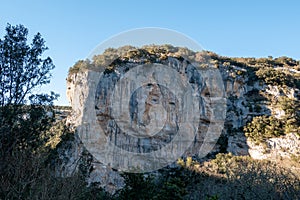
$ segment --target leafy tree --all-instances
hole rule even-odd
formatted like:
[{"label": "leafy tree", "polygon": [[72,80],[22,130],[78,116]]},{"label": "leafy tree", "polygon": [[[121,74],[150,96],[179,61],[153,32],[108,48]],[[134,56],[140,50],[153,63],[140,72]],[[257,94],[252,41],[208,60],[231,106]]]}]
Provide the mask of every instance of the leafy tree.
[{"label": "leafy tree", "polygon": [[[34,93],[38,87],[50,82],[51,70],[55,69],[50,57],[42,58],[42,54],[47,48],[45,42],[40,33],[35,35],[30,45],[27,44],[28,29],[22,25],[12,26],[9,23],[6,28],[6,34],[3,39],[0,39],[0,126],[0,131],[1,135],[2,151],[7,150],[11,151],[11,149],[19,145],[37,145],[37,139],[40,139],[39,135],[49,126],[49,122],[53,119],[51,115],[47,115],[47,112],[51,111],[49,105],[52,105],[54,100],[59,96],[51,91],[51,94],[36,94]],[[24,105],[27,103],[32,103],[29,105]]]},{"label": "leafy tree", "polygon": [[47,48],[44,40],[39,33],[34,36],[31,45],[27,44],[28,29],[21,25],[12,26],[9,23],[6,28],[6,33],[3,39],[0,39],[0,148],[0,198],[5,197],[9,199],[20,198],[26,195],[36,182],[33,182],[40,177],[44,167],[45,153],[44,145],[48,137],[45,135],[54,121],[54,113],[52,110],[53,101],[59,96],[55,93],[47,94],[37,94],[36,89],[50,82],[51,72],[54,68],[51,58],[42,56],[44,52]]},{"label": "leafy tree", "polygon": [[152,199],[152,196],[157,192],[155,186],[154,181],[152,176],[144,176],[144,174],[126,173],[122,174],[125,182],[125,186],[120,192],[119,190],[118,199],[122,200],[129,199]]},{"label": "leafy tree", "polygon": [[53,102],[47,100],[53,100],[53,92],[51,96],[45,95],[33,95],[35,89],[40,86],[50,82],[51,75],[50,71],[54,69],[53,63],[50,57],[44,59],[41,57],[44,51],[48,49],[45,45],[45,41],[38,32],[34,37],[30,45],[27,44],[28,29],[21,25],[11,26],[9,23],[6,28],[6,34],[3,40],[0,39],[0,105],[3,107],[7,105],[18,105],[27,103],[28,99],[35,103]]},{"label": "leafy tree", "polygon": [[245,135],[253,141],[258,144],[263,143],[266,139],[274,137],[278,137],[282,135],[284,135],[284,128],[283,130],[284,125],[281,121],[276,118],[272,116],[268,116],[262,115],[264,116],[258,116],[253,118],[251,122],[249,123],[244,127]]},{"label": "leafy tree", "polygon": [[285,124],[285,133],[295,132],[299,134],[300,128],[300,114],[299,110],[300,108],[300,104],[298,100],[294,98],[290,98],[283,96],[278,98],[278,102],[277,102],[282,110],[286,113],[285,114],[283,117],[283,120]]}]

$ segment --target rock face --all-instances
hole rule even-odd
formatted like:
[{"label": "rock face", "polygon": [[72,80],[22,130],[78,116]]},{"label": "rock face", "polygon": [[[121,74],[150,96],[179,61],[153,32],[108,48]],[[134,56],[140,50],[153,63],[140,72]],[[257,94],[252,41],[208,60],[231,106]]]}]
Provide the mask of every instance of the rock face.
[{"label": "rock face", "polygon": [[261,145],[255,145],[253,142],[249,141],[248,142],[249,149],[249,153],[253,159],[264,159],[275,160],[281,158],[288,158],[292,156],[299,156],[300,154],[300,137],[294,133],[291,133],[279,138],[272,138],[267,140],[266,142],[267,146],[265,147]]},{"label": "rock face", "polygon": [[108,72],[100,73],[92,71],[87,71],[68,77],[72,80],[68,86],[68,94],[74,113],[70,119],[70,123],[74,124],[81,139],[96,160],[110,165],[115,168],[127,171],[138,168],[142,171],[152,171],[170,164],[184,153],[196,154],[195,150],[201,147],[200,151],[203,156],[210,152],[217,141],[221,133],[226,110],[226,102],[222,78],[217,70],[208,68],[200,71],[187,61],[172,57],[169,57],[153,64],[141,64],[137,62],[122,62],[115,69]]},{"label": "rock face", "polygon": [[[145,166],[145,163],[151,163],[143,171],[157,169],[171,163],[182,155],[193,155],[197,152],[200,158],[207,154],[212,155],[219,152],[230,152],[236,155],[248,155],[258,159],[271,159],[277,156],[287,156],[300,154],[296,149],[300,149],[299,137],[293,133],[280,138],[272,138],[267,140],[267,150],[247,139],[242,128],[256,116],[273,114],[279,118],[283,115],[282,110],[272,106],[270,99],[285,96],[289,98],[299,98],[299,89],[290,87],[284,88],[285,93],[280,86],[270,85],[257,78],[251,68],[238,66],[225,64],[221,62],[216,67],[197,68],[187,59],[168,54],[159,53],[153,54],[142,51],[134,58],[122,57],[118,58],[108,68],[101,70],[84,70],[69,74],[67,95],[71,104],[73,112],[68,119],[68,123],[75,127],[79,136],[76,140],[76,145],[72,145],[73,152],[69,152],[70,159],[65,164],[65,172],[76,169],[70,163],[79,156],[84,148],[81,142],[85,143],[86,148],[94,156],[91,163],[92,167],[88,182],[98,182],[112,193],[124,185],[123,178],[111,168],[122,169],[137,166]],[[173,141],[184,141],[185,143],[174,143],[167,145]],[[153,151],[158,153],[152,157],[148,155]],[[147,64],[148,60],[156,64]],[[167,149],[160,152],[166,145]],[[104,134],[98,134],[99,130]],[[130,71],[131,75],[126,76]],[[181,130],[183,134],[178,134]]]}]

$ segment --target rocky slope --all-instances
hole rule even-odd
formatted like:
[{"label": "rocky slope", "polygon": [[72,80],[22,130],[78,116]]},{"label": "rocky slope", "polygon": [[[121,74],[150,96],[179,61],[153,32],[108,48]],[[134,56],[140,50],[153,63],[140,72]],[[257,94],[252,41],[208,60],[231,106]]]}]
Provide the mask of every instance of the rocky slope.
[{"label": "rocky slope", "polygon": [[[249,155],[256,159],[296,159],[300,157],[299,116],[299,85],[300,81],[299,61],[284,57],[273,59],[272,57],[259,59],[251,58],[231,58],[219,56],[210,52],[193,52],[185,48],[179,48],[168,45],[161,46],[147,46],[140,49],[128,46],[117,49],[109,49],[101,55],[94,57],[93,61],[79,61],[70,69],[67,81],[68,86],[67,95],[73,110],[67,121],[75,128],[79,137],[75,137],[75,143],[63,153],[64,161],[59,173],[66,175],[71,171],[76,169],[76,162],[84,151],[82,140],[95,141],[88,144],[104,146],[111,142],[122,149],[136,153],[147,153],[161,148],[170,142],[179,126],[179,101],[174,92],[154,84],[137,88],[129,99],[130,103],[127,109],[129,117],[136,128],[129,136],[118,126],[114,120],[115,111],[111,108],[114,88],[118,80],[131,70],[140,65],[154,63],[168,66],[177,71],[180,81],[191,84],[191,91],[197,98],[187,109],[199,109],[200,116],[197,125],[193,124],[192,128],[198,128],[195,141],[191,147],[184,150],[185,155],[194,155],[204,142],[207,133],[213,136],[208,144],[215,144],[213,149],[206,149],[208,153],[207,158],[211,157],[220,152],[225,153],[229,152],[235,155]],[[123,186],[122,178],[110,167],[96,160],[91,158],[89,182],[100,182],[103,187],[112,192]],[[140,130],[147,134],[154,134],[150,131],[156,127],[161,127],[162,131],[152,137],[144,139],[132,136]],[[160,113],[164,108],[168,115],[164,124],[160,123],[165,116],[150,116],[149,110],[155,113]],[[103,129],[107,138],[95,138],[93,133],[99,128]],[[98,146],[94,148],[88,148],[91,154],[97,154]],[[269,121],[261,123],[259,116],[263,116]],[[156,118],[155,125],[151,126],[150,118]],[[134,86],[121,85],[121,89],[127,89]],[[169,82],[166,86],[171,88],[174,80]],[[125,155],[123,163],[130,164]],[[166,79],[172,79],[173,74],[169,74]],[[150,162],[142,157],[140,162]],[[213,130],[208,131],[210,126],[214,126]],[[166,155],[157,155],[159,159]],[[161,107],[155,102],[161,102]],[[128,125],[122,124],[123,129]],[[147,102],[142,104],[137,101]],[[220,77],[216,75],[218,70]],[[223,85],[217,82],[221,80]],[[208,83],[215,80],[213,84]],[[223,118],[225,123],[223,129]],[[214,101],[212,97],[217,97]]]}]

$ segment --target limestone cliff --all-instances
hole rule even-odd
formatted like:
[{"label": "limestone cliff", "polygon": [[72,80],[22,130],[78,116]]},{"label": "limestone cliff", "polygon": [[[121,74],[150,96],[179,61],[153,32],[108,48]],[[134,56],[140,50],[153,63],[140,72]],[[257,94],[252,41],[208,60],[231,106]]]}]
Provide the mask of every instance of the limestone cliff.
[{"label": "limestone cliff", "polygon": [[[297,122],[299,114],[299,61],[284,57],[274,59],[270,57],[265,59],[243,58],[230,58],[219,56],[210,52],[193,52],[187,49],[165,45],[161,46],[149,46],[139,49],[132,47],[126,47],[108,50],[101,55],[95,57],[93,61],[81,61],[71,68],[67,81],[67,95],[74,112],[68,117],[68,123],[74,126],[81,138],[86,134],[89,134],[88,141],[96,141],[90,145],[107,145],[109,141],[120,148],[135,153],[147,153],[161,148],[169,143],[174,138],[174,134],[179,128],[179,106],[180,101],[173,92],[167,89],[178,79],[191,85],[191,91],[197,98],[188,106],[197,105],[196,107],[187,107],[187,109],[199,109],[199,114],[195,143],[185,149],[184,154],[191,155],[204,144],[206,134],[216,134],[209,143],[215,144],[213,149],[209,149],[208,156],[212,156],[219,152],[230,152],[236,155],[249,155],[257,159],[274,159],[295,157],[300,156],[299,122]],[[118,80],[131,70],[141,65],[154,64],[158,66],[163,65],[168,66],[177,71],[179,75],[169,74],[164,77],[171,80],[165,87],[155,84],[145,84],[132,92],[127,110],[131,123],[132,133],[128,135],[118,126],[127,126],[126,124],[118,125],[114,120],[114,112],[111,107],[114,96],[114,89]],[[264,136],[258,136],[259,141],[250,130],[251,121],[258,116],[274,116],[274,120],[280,124],[279,135],[271,134]],[[122,186],[122,182],[109,166],[102,165],[95,159],[91,164],[95,166],[91,171],[90,182],[97,173],[118,180],[118,184],[108,178],[98,180],[105,186],[114,184],[113,190]],[[95,138],[92,133],[98,127],[105,131],[105,138]],[[131,136],[140,131],[153,137],[143,139]],[[209,81],[221,81],[217,78],[221,78],[222,86],[218,83],[210,84],[216,88],[209,88]],[[153,136],[153,132],[157,133],[154,127],[159,127],[162,131]],[[254,130],[262,133],[267,131],[268,126],[261,130]],[[215,124],[213,131],[208,131],[211,124]],[[152,118],[156,119],[155,124],[150,126]],[[289,106],[291,101],[294,106],[293,112]],[[216,69],[220,73],[220,77],[215,76]],[[82,146],[78,137],[77,139],[78,146]],[[224,128],[220,120],[225,119]],[[71,156],[69,157],[79,156],[80,152]],[[123,162],[129,162],[125,156]],[[162,115],[151,115],[159,112]],[[226,107],[226,113],[221,109]],[[141,157],[142,162],[148,162]],[[165,155],[158,155],[159,159]],[[94,155],[98,152],[89,152]],[[203,64],[197,66],[196,62]],[[123,124],[121,119],[118,124]],[[121,88],[127,88],[123,84]],[[216,100],[212,100],[215,94]],[[166,113],[160,111],[166,109]],[[225,89],[223,93],[220,88]],[[160,107],[157,102],[161,102]],[[165,117],[166,121],[161,120]],[[143,101],[142,105],[139,101]]]}]

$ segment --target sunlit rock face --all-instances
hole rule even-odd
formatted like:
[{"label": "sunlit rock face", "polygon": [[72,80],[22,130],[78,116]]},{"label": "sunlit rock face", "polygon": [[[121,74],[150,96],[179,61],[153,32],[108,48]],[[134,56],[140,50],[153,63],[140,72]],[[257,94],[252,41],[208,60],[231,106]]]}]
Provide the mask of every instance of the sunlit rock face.
[{"label": "sunlit rock face", "polygon": [[[69,119],[70,123],[74,124],[81,139],[87,146],[88,151],[99,161],[104,161],[118,168],[136,167],[132,164],[132,159],[138,162],[137,166],[146,166],[145,171],[155,170],[172,163],[179,157],[185,154],[197,154],[199,150],[204,155],[210,152],[216,143],[221,132],[226,110],[226,101],[221,76],[214,75],[217,70],[210,68],[199,70],[187,60],[170,57],[153,64],[141,64],[137,62],[121,62],[112,70],[102,73],[91,71],[85,71],[69,77],[68,94],[74,113]],[[206,146],[201,148],[207,134],[209,135]],[[133,154],[139,154],[138,160],[129,156]],[[115,151],[119,149],[125,154],[120,157],[120,152]],[[108,150],[108,156],[103,159]],[[129,70],[131,76],[127,75]]]},{"label": "sunlit rock face", "polygon": [[[113,169],[122,169],[130,166],[134,163],[147,169],[157,169],[171,160],[175,161],[177,156],[198,155],[202,158],[208,153],[208,158],[220,152],[230,152],[236,155],[249,155],[256,159],[274,158],[274,155],[289,156],[295,153],[294,149],[299,149],[299,143],[291,141],[296,140],[296,135],[288,135],[279,139],[268,139],[269,154],[247,139],[242,128],[256,116],[276,114],[280,118],[282,111],[271,105],[271,100],[264,97],[263,93],[275,97],[284,95],[290,98],[296,98],[300,91],[295,88],[286,88],[286,95],[279,86],[268,85],[255,77],[249,68],[220,64],[216,67],[204,68],[197,68],[187,59],[170,55],[156,56],[146,54],[139,58],[119,59],[113,67],[104,70],[83,70],[76,73],[69,74],[67,85],[67,95],[74,112],[68,118],[67,122],[75,128],[78,135],[78,149],[86,148],[93,156],[91,175],[88,182],[100,182],[103,186],[108,185],[112,192],[122,187],[124,183],[119,175]],[[126,82],[119,81],[139,66],[147,67],[147,56],[156,62],[148,68],[155,69],[162,67],[169,70],[149,76],[146,69],[140,70],[138,76],[128,77]],[[184,104],[184,98],[188,93],[193,97],[189,103]],[[168,146],[179,135],[180,145],[172,144]],[[193,118],[183,117],[190,116],[190,110],[199,114]],[[66,162],[66,170],[71,169],[70,163],[73,158]],[[139,155],[139,157],[128,156],[128,152]],[[184,121],[188,121],[184,130],[182,125]],[[152,156],[147,156],[152,152],[160,152]],[[288,154],[282,152],[284,148],[289,150]],[[72,155],[70,157],[80,156],[80,152]],[[220,74],[219,78],[215,74],[215,70]],[[179,130],[183,130],[182,134],[178,134]],[[168,160],[170,154],[174,156]],[[224,118],[226,123],[221,123]],[[102,134],[98,134],[100,130]]]},{"label": "sunlit rock face", "polygon": [[266,146],[260,145],[255,145],[253,142],[249,141],[248,142],[249,149],[249,153],[253,159],[262,159],[275,160],[279,158],[289,158],[291,155],[298,156],[300,155],[300,137],[294,133],[291,133],[286,135],[279,138],[271,138],[266,141]]},{"label": "sunlit rock face", "polygon": [[[103,173],[103,168],[107,165],[106,171],[110,174],[111,167],[123,170],[131,167],[142,166],[143,171],[152,171],[172,163],[181,156],[198,154],[202,157],[209,153],[218,149],[213,149],[222,131],[226,110],[226,101],[222,79],[217,69],[211,68],[198,69],[186,59],[167,56],[163,59],[157,59],[155,64],[142,64],[137,60],[120,62],[113,70],[106,70],[102,72],[87,70],[72,74],[68,78],[67,93],[73,112],[66,122],[74,127],[81,141],[94,158],[92,165],[97,166],[92,168],[92,173],[94,178],[90,178],[92,183],[99,170]],[[135,75],[127,78],[132,81],[121,82],[129,71],[140,68]],[[116,184],[103,182],[103,185],[107,184],[116,189],[122,186],[122,180],[120,176]],[[127,156],[128,152],[132,154],[138,154],[138,158]],[[121,154],[115,150],[121,149],[125,154]],[[125,108],[115,109],[124,106]],[[100,130],[103,134],[98,134]],[[108,153],[107,157],[102,158]]]}]

